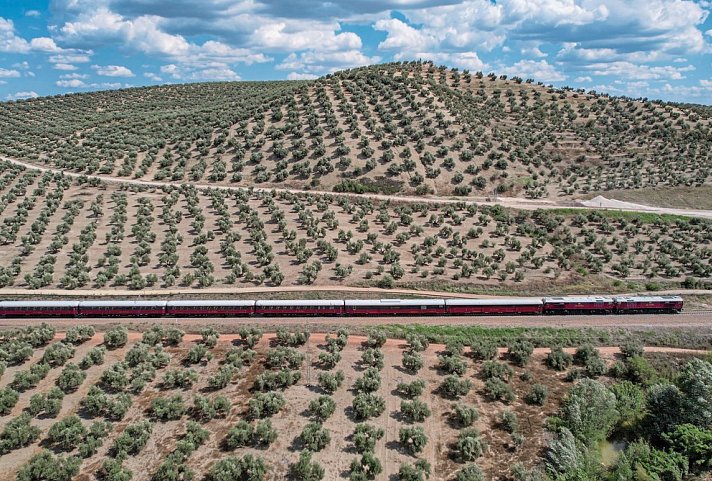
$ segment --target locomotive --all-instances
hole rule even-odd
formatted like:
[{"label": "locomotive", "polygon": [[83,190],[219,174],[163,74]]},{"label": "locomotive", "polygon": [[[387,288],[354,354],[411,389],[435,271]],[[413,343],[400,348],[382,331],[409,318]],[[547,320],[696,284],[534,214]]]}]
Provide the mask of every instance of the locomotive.
[{"label": "locomotive", "polygon": [[143,317],[241,317],[330,316],[356,317],[361,316],[439,316],[536,315],[615,314],[650,313],[679,313],[684,305],[681,296],[566,296],[562,297],[539,297],[472,299],[402,299],[346,300],[120,300],[54,301],[0,301],[0,317],[8,318]]}]

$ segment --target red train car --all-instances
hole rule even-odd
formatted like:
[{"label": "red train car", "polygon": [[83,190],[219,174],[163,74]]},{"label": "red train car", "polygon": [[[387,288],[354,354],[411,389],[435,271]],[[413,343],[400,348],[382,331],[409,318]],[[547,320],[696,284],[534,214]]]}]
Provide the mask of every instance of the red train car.
[{"label": "red train car", "polygon": [[615,312],[616,308],[615,298],[609,297],[595,296],[585,297],[547,297],[543,299],[543,314],[609,314]]},{"label": "red train car", "polygon": [[446,304],[447,314],[454,315],[501,315],[505,314],[520,315],[538,315],[542,313],[543,303],[540,298],[514,298],[510,299],[446,299]]},{"label": "red train car", "polygon": [[343,314],[344,300],[259,300],[255,302],[254,314],[264,316],[315,316],[319,315],[328,316],[340,315]]},{"label": "red train car", "polygon": [[0,317],[14,318],[25,317],[39,318],[48,317],[76,317],[78,313],[79,301],[2,301],[0,304]]},{"label": "red train car", "polygon": [[160,317],[166,315],[166,301],[123,301],[111,300],[109,301],[83,301],[79,303],[79,315],[85,317]]},{"label": "red train car", "polygon": [[228,316],[250,316],[254,314],[255,300],[207,300],[203,301],[197,300],[189,301],[168,301],[166,305],[166,315],[180,317],[206,317],[213,316],[217,317]]},{"label": "red train car", "polygon": [[683,299],[679,296],[631,296],[627,297],[616,297],[616,308],[618,313],[634,313],[657,312],[667,312],[678,313],[682,310],[683,304]]},{"label": "red train car", "polygon": [[372,300],[344,300],[344,314],[348,316],[366,316],[375,315],[380,316],[403,315],[442,315],[446,314],[445,301],[440,299],[376,299]]}]

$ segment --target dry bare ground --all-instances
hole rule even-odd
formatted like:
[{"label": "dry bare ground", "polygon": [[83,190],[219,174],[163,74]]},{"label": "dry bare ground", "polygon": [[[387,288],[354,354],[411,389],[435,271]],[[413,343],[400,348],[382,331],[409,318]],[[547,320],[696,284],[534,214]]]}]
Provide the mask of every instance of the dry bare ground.
[{"label": "dry bare ground", "polygon": [[[467,357],[467,371],[464,377],[473,381],[474,389],[461,400],[477,407],[480,417],[475,426],[481,431],[490,448],[478,462],[490,480],[505,474],[518,461],[531,465],[547,442],[543,429],[546,417],[554,414],[569,385],[563,381],[564,374],[547,369],[542,362],[547,349],[537,349],[527,368],[513,366],[515,373],[510,383],[518,397],[510,406],[486,400],[482,393],[483,383],[479,376],[480,364]],[[268,450],[242,448],[229,453],[221,447],[227,431],[244,416],[247,401],[251,396],[250,389],[257,375],[264,370],[264,357],[275,336],[265,335],[255,349],[259,354],[252,364],[241,369],[228,386],[215,393],[227,396],[233,405],[226,419],[214,419],[202,426],[210,432],[210,439],[188,458],[187,464],[199,474],[198,479],[220,458],[252,452],[264,457],[270,469],[268,479],[286,479],[290,464],[297,461],[299,453],[297,437],[309,420],[305,412],[309,401],[321,394],[315,383],[320,370],[315,363],[324,341],[324,334],[313,334],[307,344],[298,349],[307,356],[300,370],[302,379],[284,392],[288,405],[271,420],[280,437]],[[402,340],[388,340],[384,346],[385,366],[381,373],[383,381],[378,393],[386,399],[386,408],[383,414],[370,422],[386,430],[385,437],[378,442],[375,453],[383,464],[384,473],[376,479],[392,479],[400,464],[416,460],[402,451],[398,438],[398,430],[406,425],[399,415],[400,398],[393,392],[398,382],[424,379],[427,387],[421,399],[429,405],[433,414],[422,425],[428,437],[428,444],[420,456],[433,464],[433,480],[449,480],[462,465],[449,456],[458,431],[448,422],[452,402],[443,398],[436,390],[445,375],[437,369],[437,356],[444,346],[432,344],[425,352],[425,366],[416,376],[401,369],[401,355],[406,346]],[[198,382],[189,390],[161,389],[162,371],[180,366],[189,348],[200,338],[196,335],[186,335],[180,346],[166,349],[173,356],[170,365],[159,372],[155,380],[137,396],[125,417],[114,425],[114,429],[98,453],[83,462],[78,480],[92,480],[114,440],[130,423],[147,417],[146,410],[155,397],[180,393],[190,407],[194,394],[206,390],[208,377],[216,372],[225,352],[238,342],[237,336],[223,335],[213,350],[213,360],[192,367],[199,373]],[[328,480],[345,478],[351,459],[355,457],[349,437],[355,427],[350,408],[354,395],[350,388],[364,370],[360,363],[362,337],[351,336],[336,369],[345,372],[345,382],[333,397],[337,406],[336,413],[323,424],[331,433],[331,443],[313,458],[324,466]],[[140,453],[127,459],[123,465],[133,471],[136,481],[149,480],[161,462],[174,448],[189,418],[185,415],[179,421],[155,422],[149,441]],[[129,347],[140,339],[140,333],[131,333],[128,347],[110,351],[104,365],[91,367],[87,372],[88,376],[77,392],[65,395],[59,419],[78,410],[80,401],[108,366],[122,359]],[[39,442],[0,457],[1,479],[13,479],[13,473],[42,448]],[[516,412],[525,442],[520,450],[512,450],[510,435],[499,427],[499,417],[506,408]],[[0,418],[0,428],[26,408],[31,394],[49,390],[62,368],[54,368],[38,387],[22,394],[20,400],[9,415]],[[522,399],[534,382],[548,386],[549,398],[543,407],[529,406]],[[0,380],[0,388],[8,385],[15,373],[40,359],[42,350],[37,350],[31,359],[21,366],[10,367]],[[102,342],[101,334],[77,348],[73,361],[77,362],[92,347]],[[32,423],[41,428],[40,442],[55,419],[34,419]],[[685,356],[695,352],[673,349],[650,348],[646,352],[662,352]],[[610,363],[614,358],[618,348],[601,348],[602,357]],[[519,376],[526,370],[532,373],[532,380],[524,381]]]}]

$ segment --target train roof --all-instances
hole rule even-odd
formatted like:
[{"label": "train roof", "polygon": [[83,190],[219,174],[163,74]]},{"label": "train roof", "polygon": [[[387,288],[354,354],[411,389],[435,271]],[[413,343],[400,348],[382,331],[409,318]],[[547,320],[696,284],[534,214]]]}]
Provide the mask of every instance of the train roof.
[{"label": "train roof", "polygon": [[0,307],[76,307],[79,305],[79,301],[0,301]]},{"label": "train roof", "polygon": [[543,299],[544,303],[563,303],[568,302],[581,303],[592,302],[596,303],[605,302],[614,302],[614,298],[606,296],[564,296],[562,297],[546,297]]},{"label": "train roof", "polygon": [[274,307],[297,306],[344,306],[344,300],[257,300],[254,304],[258,307]]},{"label": "train roof", "polygon": [[435,306],[444,306],[446,302],[442,299],[381,299],[359,300],[348,300],[344,300],[345,306],[420,306],[424,305]]},{"label": "train roof", "polygon": [[167,302],[167,307],[233,307],[254,306],[256,301],[254,300],[172,300]]},{"label": "train roof", "polygon": [[520,305],[542,305],[543,303],[542,298],[527,297],[529,298],[487,299],[446,299],[445,302],[448,306],[483,306]]},{"label": "train roof", "polygon": [[674,296],[628,296],[616,297],[617,302],[682,302],[682,297],[678,296]]},{"label": "train roof", "polygon": [[119,307],[123,308],[132,307],[165,307],[168,301],[140,300],[133,300],[129,301],[125,300],[92,300],[90,301],[83,301],[79,302],[79,307],[82,308],[109,307]]}]

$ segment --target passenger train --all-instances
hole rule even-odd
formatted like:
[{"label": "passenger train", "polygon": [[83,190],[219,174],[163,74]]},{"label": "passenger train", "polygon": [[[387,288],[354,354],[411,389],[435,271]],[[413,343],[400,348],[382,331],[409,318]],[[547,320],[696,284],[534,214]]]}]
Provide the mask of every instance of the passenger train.
[{"label": "passenger train", "polygon": [[143,300],[31,301],[0,301],[0,317],[9,318],[64,318],[85,317],[89,318],[112,317],[261,317],[302,316],[380,316],[539,315],[664,313],[679,313],[683,306],[683,299],[678,296],[622,296],[618,297],[596,296],[570,297],[462,299],[387,299],[365,300]]}]

